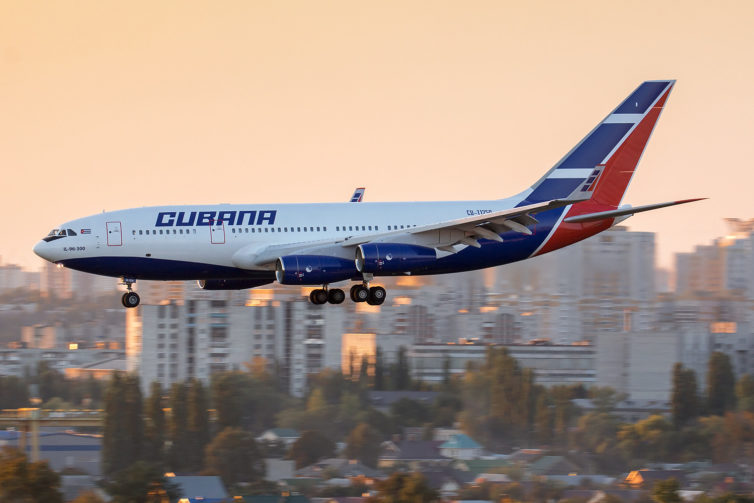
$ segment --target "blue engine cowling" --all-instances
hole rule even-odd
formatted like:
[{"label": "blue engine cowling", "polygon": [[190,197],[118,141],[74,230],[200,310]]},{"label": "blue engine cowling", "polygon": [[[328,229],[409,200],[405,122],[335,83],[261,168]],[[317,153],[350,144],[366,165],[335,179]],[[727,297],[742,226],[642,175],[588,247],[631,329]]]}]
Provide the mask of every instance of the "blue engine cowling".
[{"label": "blue engine cowling", "polygon": [[434,263],[437,259],[436,251],[432,248],[422,246],[396,243],[367,243],[357,247],[355,263],[356,269],[362,273],[402,273],[426,267]]},{"label": "blue engine cowling", "polygon": [[271,277],[267,278],[258,278],[260,279],[251,278],[221,279],[199,280],[198,285],[204,290],[236,290],[247,289],[271,283],[274,279]]},{"label": "blue engine cowling", "polygon": [[282,284],[295,285],[321,285],[349,279],[358,275],[353,261],[337,257],[316,255],[292,255],[280,257],[276,262],[275,273],[277,281]]}]

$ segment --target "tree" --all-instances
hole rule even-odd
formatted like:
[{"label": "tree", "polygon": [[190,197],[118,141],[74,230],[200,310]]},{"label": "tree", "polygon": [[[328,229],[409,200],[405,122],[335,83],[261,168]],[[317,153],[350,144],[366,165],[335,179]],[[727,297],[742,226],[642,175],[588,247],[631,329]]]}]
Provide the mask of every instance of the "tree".
[{"label": "tree", "polygon": [[145,425],[145,458],[161,466],[164,464],[164,446],[166,435],[166,422],[163,409],[162,396],[162,389],[160,383],[155,381],[151,383],[150,389],[150,393],[145,405],[145,414],[146,418]]},{"label": "tree", "polygon": [[695,372],[691,369],[685,369],[681,363],[676,363],[673,368],[671,403],[673,423],[675,428],[679,429],[697,417],[699,413],[697,385]]},{"label": "tree", "polygon": [[168,435],[170,442],[170,446],[168,456],[168,465],[172,471],[179,471],[190,470],[191,447],[188,429],[188,415],[187,394],[186,385],[183,383],[174,383],[171,388],[169,400],[171,411],[170,418],[168,424]]},{"label": "tree", "polygon": [[415,473],[395,472],[387,479],[376,482],[377,496],[372,500],[378,503],[427,503],[441,500],[439,494],[434,490],[429,487],[423,476],[419,473]]},{"label": "tree", "polygon": [[374,369],[374,373],[373,390],[385,390],[385,374],[383,358],[382,352],[380,347],[376,347],[376,351]]},{"label": "tree", "polygon": [[72,501],[72,503],[106,503],[104,499],[97,494],[96,492],[89,490],[83,492],[79,494],[77,498]]},{"label": "tree", "polygon": [[335,451],[335,443],[327,437],[316,431],[309,430],[302,433],[301,437],[294,442],[289,453],[289,458],[295,461],[295,465],[297,469],[310,465],[323,458],[331,457]]},{"label": "tree", "polygon": [[177,487],[166,479],[159,466],[143,461],[139,461],[116,473],[111,482],[107,484],[106,490],[113,498],[111,503],[157,503],[163,501],[166,496],[171,502],[179,497]]},{"label": "tree", "polygon": [[206,447],[210,440],[210,431],[208,407],[208,401],[204,387],[200,381],[196,379],[192,379],[188,385],[188,398],[187,439],[189,447],[187,453],[189,457],[187,461],[188,469],[195,472],[201,470],[204,464],[204,452]]},{"label": "tree", "polygon": [[754,377],[748,374],[743,374],[736,384],[736,392],[737,408],[739,411],[754,412]]},{"label": "tree", "polygon": [[29,463],[24,454],[17,450],[9,447],[3,447],[0,451],[0,500],[4,503],[25,503],[29,502],[62,503],[63,497],[59,490],[60,484],[60,477],[50,468],[46,461]]},{"label": "tree", "polygon": [[366,465],[372,467],[376,467],[380,451],[381,437],[372,427],[365,423],[359,423],[349,434],[347,438],[346,455],[350,458],[359,460]]},{"label": "tree", "polygon": [[431,420],[431,412],[430,407],[418,401],[407,398],[403,398],[391,404],[390,412],[397,427],[409,426],[420,426]]},{"label": "tree", "polygon": [[0,409],[12,409],[26,407],[29,402],[28,386],[18,377],[14,376],[0,376]]},{"label": "tree", "polygon": [[652,491],[652,496],[655,501],[659,503],[680,503],[682,500],[678,492],[680,488],[678,480],[674,478],[672,478],[665,480],[656,482]]},{"label": "tree", "polygon": [[108,386],[105,396],[105,414],[103,434],[103,466],[105,474],[111,474],[121,470],[139,460],[142,455],[142,441],[144,437],[144,420],[142,414],[142,399],[138,377],[131,375],[115,373]]},{"label": "tree", "polygon": [[390,371],[392,383],[392,389],[397,390],[405,390],[410,388],[411,384],[410,370],[405,347],[401,346],[398,352],[397,362],[391,366],[391,371]]},{"label": "tree", "polygon": [[219,475],[227,487],[240,482],[254,482],[263,478],[265,472],[264,463],[257,445],[252,435],[238,428],[226,428],[217,435],[207,447],[205,454],[206,472]]},{"label": "tree", "polygon": [[713,352],[709,360],[707,378],[707,399],[708,413],[716,415],[723,415],[726,411],[731,410],[735,407],[735,381],[729,357],[725,354],[720,352]]}]

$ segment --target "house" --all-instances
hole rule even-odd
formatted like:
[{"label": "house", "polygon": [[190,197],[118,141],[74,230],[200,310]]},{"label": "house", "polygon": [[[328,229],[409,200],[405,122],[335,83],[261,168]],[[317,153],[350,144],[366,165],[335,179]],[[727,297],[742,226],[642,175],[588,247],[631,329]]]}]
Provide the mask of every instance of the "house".
[{"label": "house", "polygon": [[454,464],[457,468],[471,473],[476,476],[485,473],[500,473],[502,469],[512,465],[512,464],[507,457],[495,457],[497,458],[485,459],[480,459],[462,460],[454,462]]},{"label": "house", "polygon": [[296,429],[282,428],[275,428],[264,431],[256,440],[263,443],[281,443],[286,446],[290,446],[300,438],[300,434]]},{"label": "house", "polygon": [[383,473],[367,466],[356,460],[351,460],[344,458],[327,458],[319,461],[311,465],[301,468],[295,472],[296,477],[325,479],[334,478],[345,478],[350,479],[355,478],[378,479],[384,478]]},{"label": "house", "polygon": [[428,406],[433,404],[436,399],[440,394],[439,392],[431,391],[393,390],[395,391],[379,390],[374,390],[369,392],[369,400],[371,405],[378,410],[387,414],[393,404],[403,399],[413,400]]},{"label": "house", "polygon": [[208,503],[219,503],[231,500],[219,476],[174,476],[167,479],[167,481],[177,486],[179,497],[179,503],[193,503],[197,502]]},{"label": "house", "polygon": [[378,468],[389,468],[398,467],[407,469],[413,471],[425,471],[419,468],[435,465],[448,465],[452,459],[442,455],[439,448],[440,442],[433,441],[413,440],[403,440],[401,441],[392,441],[384,442],[382,446],[382,453],[379,458],[378,463]]},{"label": "house", "polygon": [[439,492],[440,495],[445,501],[458,495],[459,490],[465,485],[473,482],[473,477],[470,473],[454,469],[446,466],[447,467],[439,467],[427,470],[422,470],[421,474],[426,481],[429,487]]},{"label": "house", "polygon": [[679,482],[680,487],[684,487],[686,483],[685,473],[680,470],[662,470],[642,469],[630,472],[623,482],[631,488],[636,488],[651,489],[656,482],[674,478]]},{"label": "house", "polygon": [[483,451],[482,446],[465,434],[455,434],[447,441],[441,444],[439,448],[442,455],[454,459],[468,460],[477,458],[481,456]]},{"label": "house", "polygon": [[528,464],[527,469],[532,474],[540,476],[547,475],[566,475],[578,472],[580,468],[562,456],[543,456],[538,459]]}]

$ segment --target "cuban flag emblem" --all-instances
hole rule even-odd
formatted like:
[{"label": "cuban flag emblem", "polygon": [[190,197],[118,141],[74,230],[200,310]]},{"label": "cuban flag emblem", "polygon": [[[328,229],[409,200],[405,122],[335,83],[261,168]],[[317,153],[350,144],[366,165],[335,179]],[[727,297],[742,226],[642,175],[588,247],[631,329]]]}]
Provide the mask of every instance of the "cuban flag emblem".
[{"label": "cuban flag emblem", "polygon": [[91,229],[87,229],[89,228],[85,229],[81,229],[80,231],[80,234],[91,234]]}]

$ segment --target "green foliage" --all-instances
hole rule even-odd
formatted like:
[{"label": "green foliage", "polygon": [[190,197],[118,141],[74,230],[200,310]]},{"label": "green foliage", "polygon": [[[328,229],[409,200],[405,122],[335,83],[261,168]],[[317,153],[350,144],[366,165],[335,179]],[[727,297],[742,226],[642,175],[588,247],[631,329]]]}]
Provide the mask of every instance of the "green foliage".
[{"label": "green foliage", "polygon": [[145,403],[145,439],[144,452],[145,458],[159,466],[163,466],[165,461],[165,454],[164,447],[166,436],[166,421],[163,409],[163,404],[162,389],[160,383],[156,382],[152,382],[150,388],[150,394]]},{"label": "green foliage", "polygon": [[665,480],[656,482],[652,490],[652,496],[655,501],[659,503],[680,503],[682,500],[678,492],[680,488],[678,480],[674,478],[672,478]]},{"label": "green foliage", "polygon": [[103,436],[103,469],[106,474],[110,474],[120,471],[142,458],[142,442],[144,438],[144,419],[142,413],[143,402],[139,385],[138,377],[134,375],[115,373],[108,386],[105,396],[105,414]]},{"label": "green foliage", "polygon": [[85,491],[79,494],[79,496],[70,503],[106,503],[104,499],[95,492],[90,490],[89,491]]},{"label": "green foliage", "polygon": [[411,426],[421,426],[430,421],[432,417],[430,407],[418,401],[406,398],[402,398],[391,405],[390,412],[395,423],[398,427]]},{"label": "green foliage", "polygon": [[286,408],[292,401],[290,397],[278,389],[277,383],[273,377],[262,369],[252,368],[252,372],[226,372],[213,374],[211,388],[212,405],[218,414],[217,428],[222,429],[229,427],[240,427],[258,433],[275,426],[275,419],[278,413]]},{"label": "green foliage", "polygon": [[289,459],[294,460],[297,469],[310,465],[323,458],[332,457],[335,451],[335,443],[327,437],[316,431],[309,430],[302,433],[301,437],[294,442],[289,453]]},{"label": "green foliage", "polygon": [[698,396],[696,376],[695,372],[691,369],[684,369],[681,363],[676,363],[673,368],[671,401],[673,424],[677,430],[696,418],[699,414]]},{"label": "green foliage", "polygon": [[218,434],[206,448],[205,459],[206,466],[205,474],[219,475],[227,487],[242,482],[254,482],[262,479],[265,471],[264,462],[253,436],[249,433],[237,428],[226,428]]},{"label": "green foliage", "polygon": [[159,466],[141,460],[116,473],[112,479],[106,486],[106,490],[112,497],[112,503],[155,503],[163,501],[165,496],[172,501],[176,500],[179,495],[177,487],[165,478]]},{"label": "green foliage", "polygon": [[670,434],[672,426],[662,415],[654,415],[634,424],[624,424],[617,433],[618,448],[624,458],[635,464],[647,460],[662,460],[670,458],[671,447]]},{"label": "green foliage", "polygon": [[60,477],[44,462],[29,463],[23,453],[10,447],[3,447],[0,451],[0,500],[4,503],[25,503],[29,502],[62,503],[63,497],[59,490],[60,484]]},{"label": "green foliage", "polygon": [[754,377],[748,374],[743,374],[736,384],[735,394],[736,392],[737,407],[739,411],[750,412],[754,412]]},{"label": "green foliage", "polygon": [[370,500],[376,503],[427,503],[440,500],[439,494],[428,486],[423,476],[418,473],[412,473],[396,472],[386,479],[376,483],[376,488],[378,492],[377,496]]},{"label": "green foliage", "polygon": [[0,409],[11,409],[27,407],[29,403],[28,385],[21,379],[15,376],[0,376]]},{"label": "green foliage", "polygon": [[709,360],[707,378],[707,406],[709,414],[719,415],[723,415],[726,411],[733,410],[735,406],[735,381],[732,368],[729,357],[725,354],[720,352],[713,352]]},{"label": "green foliage", "polygon": [[188,391],[187,402],[188,414],[186,428],[187,428],[188,458],[186,463],[189,471],[196,472],[200,470],[204,464],[204,452],[206,447],[210,440],[210,429],[208,407],[209,409],[209,401],[204,387],[198,379],[193,379],[188,382]]},{"label": "green foliage", "polygon": [[[510,356],[504,348],[489,347],[487,351],[486,359],[481,368],[467,371],[460,391],[464,406],[461,420],[466,430],[475,438],[493,448],[501,448],[515,443],[526,442],[532,428],[537,397],[541,390],[534,382],[534,376],[532,371],[520,368],[515,359]],[[570,396],[567,401],[570,407]]]},{"label": "green foliage", "polygon": [[345,453],[348,458],[357,459],[367,466],[376,467],[380,451],[381,437],[377,431],[366,423],[361,423],[350,432],[347,438],[347,444]]}]

